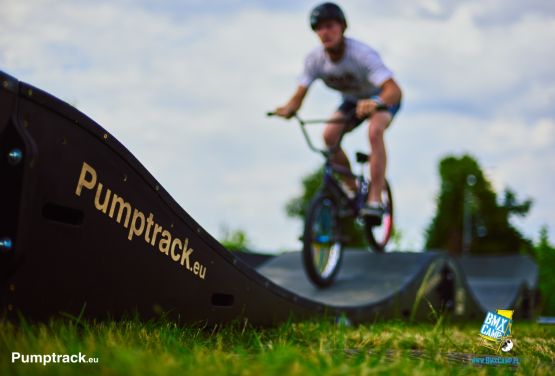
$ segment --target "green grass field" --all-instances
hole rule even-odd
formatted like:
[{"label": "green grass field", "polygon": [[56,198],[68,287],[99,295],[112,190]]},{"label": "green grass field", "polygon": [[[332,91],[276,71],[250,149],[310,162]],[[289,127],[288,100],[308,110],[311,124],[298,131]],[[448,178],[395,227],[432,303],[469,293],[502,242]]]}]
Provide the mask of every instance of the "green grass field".
[{"label": "green grass field", "polygon": [[[525,374],[546,375],[555,373],[555,326],[542,326],[529,322],[514,322],[513,327],[515,348],[509,355],[519,359],[520,365],[472,365],[471,356],[495,355],[492,351],[479,345],[478,334],[481,322],[461,324],[445,324],[441,320],[436,324],[412,324],[396,321],[349,327],[334,324],[325,320],[283,324],[274,328],[257,329],[243,322],[209,329],[198,326],[178,326],[169,322],[141,322],[137,320],[81,323],[75,320],[58,319],[46,324],[18,324],[0,321],[0,375],[75,374],[99,375],[126,374],[168,375],[173,374],[196,375],[320,375],[324,374],[337,375],[404,374],[416,375],[489,374]],[[32,364],[17,362],[12,364],[12,351],[24,354],[82,354],[99,359],[97,364]]]}]

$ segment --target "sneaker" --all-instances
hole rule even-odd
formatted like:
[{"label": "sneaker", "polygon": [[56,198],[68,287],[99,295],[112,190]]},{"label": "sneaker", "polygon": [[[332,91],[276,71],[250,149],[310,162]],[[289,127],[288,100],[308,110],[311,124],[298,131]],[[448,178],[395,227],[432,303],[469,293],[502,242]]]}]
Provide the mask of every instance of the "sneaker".
[{"label": "sneaker", "polygon": [[381,204],[377,203],[367,203],[360,209],[359,213],[370,225],[377,226],[381,225],[382,221],[382,217],[384,213],[384,210]]}]

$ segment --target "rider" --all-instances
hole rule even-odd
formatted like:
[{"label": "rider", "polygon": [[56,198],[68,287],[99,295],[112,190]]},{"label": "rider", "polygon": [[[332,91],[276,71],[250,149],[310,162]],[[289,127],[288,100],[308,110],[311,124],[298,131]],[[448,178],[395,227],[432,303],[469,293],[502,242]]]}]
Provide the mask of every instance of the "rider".
[{"label": "rider", "polygon": [[[370,114],[368,136],[372,151],[370,164],[371,184],[368,202],[361,210],[361,214],[380,224],[383,213],[381,202],[381,192],[385,183],[386,153],[383,136],[386,129],[399,109],[402,95],[401,90],[394,79],[393,74],[384,64],[376,51],[362,42],[343,36],[347,25],[345,15],[339,6],[328,1],[315,7],[310,14],[310,25],[319,38],[322,44],[310,52],[306,57],[304,71],[300,77],[298,86],[292,98],[283,106],[276,108],[276,114],[289,119],[299,110],[311,84],[319,77],[329,87],[342,93],[342,102],[330,119],[344,119],[343,123],[331,122],[326,125],[323,135],[324,140],[329,149],[340,142],[343,132],[349,132],[362,123]],[[340,146],[331,158],[334,163],[350,168],[349,160]],[[357,190],[355,179],[344,178],[344,183],[353,191]],[[378,106],[387,106],[387,111],[374,112]]]}]

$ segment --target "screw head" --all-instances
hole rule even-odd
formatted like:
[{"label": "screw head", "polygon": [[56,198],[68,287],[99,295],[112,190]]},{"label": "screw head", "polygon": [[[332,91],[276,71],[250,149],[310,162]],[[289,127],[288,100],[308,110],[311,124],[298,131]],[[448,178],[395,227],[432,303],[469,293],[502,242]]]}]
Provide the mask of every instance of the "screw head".
[{"label": "screw head", "polygon": [[10,238],[4,238],[0,239],[0,252],[7,252],[11,250],[13,246],[13,244]]},{"label": "screw head", "polygon": [[476,176],[472,174],[470,174],[469,176],[468,174],[466,181],[469,186],[474,186],[476,184],[477,180]]},{"label": "screw head", "polygon": [[20,163],[23,158],[23,154],[21,150],[17,148],[13,148],[8,154],[8,163],[13,166],[14,166]]}]

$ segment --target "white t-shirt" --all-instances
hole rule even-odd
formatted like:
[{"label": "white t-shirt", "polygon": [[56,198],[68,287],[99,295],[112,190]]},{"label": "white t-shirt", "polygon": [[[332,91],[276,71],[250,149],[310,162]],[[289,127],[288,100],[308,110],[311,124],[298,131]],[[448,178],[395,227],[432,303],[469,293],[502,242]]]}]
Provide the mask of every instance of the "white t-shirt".
[{"label": "white t-shirt", "polygon": [[353,99],[368,98],[379,93],[381,85],[387,80],[393,77],[393,73],[384,64],[376,51],[362,42],[349,38],[345,38],[345,50],[344,55],[340,61],[336,62],[331,61],[323,46],[317,47],[308,54],[305,60],[304,71],[299,79],[299,84],[308,88],[319,77],[328,87],[340,91],[345,99]]}]

